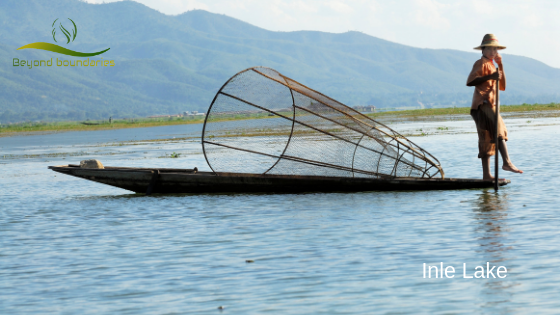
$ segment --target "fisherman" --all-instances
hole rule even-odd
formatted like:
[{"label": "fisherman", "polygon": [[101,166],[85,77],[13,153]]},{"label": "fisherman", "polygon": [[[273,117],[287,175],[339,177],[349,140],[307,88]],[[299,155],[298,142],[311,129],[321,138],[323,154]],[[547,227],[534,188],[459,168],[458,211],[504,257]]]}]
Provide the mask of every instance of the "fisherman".
[{"label": "fisherman", "polygon": [[[486,34],[483,39],[481,45],[474,48],[476,50],[482,50],[482,58],[476,61],[471,72],[468,77],[466,85],[475,87],[470,113],[475,122],[478,135],[478,145],[479,151],[478,158],[482,160],[483,175],[483,179],[488,180],[495,178],[491,175],[490,168],[490,157],[495,154],[495,143],[494,136],[496,121],[496,80],[499,80],[499,86],[500,90],[504,91],[506,87],[506,80],[501,55],[497,52],[507,47],[500,45],[496,37],[492,34]],[[511,162],[509,157],[506,142],[508,140],[506,127],[500,115],[498,118],[498,139],[499,149],[503,162],[502,170],[518,173],[524,173]],[[497,71],[493,61],[499,65]]]}]

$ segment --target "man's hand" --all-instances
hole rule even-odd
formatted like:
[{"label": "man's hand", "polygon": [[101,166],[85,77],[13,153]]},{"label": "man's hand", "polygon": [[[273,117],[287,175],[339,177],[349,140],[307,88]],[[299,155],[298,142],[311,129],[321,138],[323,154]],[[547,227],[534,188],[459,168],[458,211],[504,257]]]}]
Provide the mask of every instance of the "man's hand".
[{"label": "man's hand", "polygon": [[487,76],[488,79],[491,80],[497,80],[501,79],[501,73],[498,71],[497,71],[492,74]]},{"label": "man's hand", "polygon": [[494,60],[495,60],[497,64],[501,66],[502,62],[502,57],[498,52],[494,58]]}]

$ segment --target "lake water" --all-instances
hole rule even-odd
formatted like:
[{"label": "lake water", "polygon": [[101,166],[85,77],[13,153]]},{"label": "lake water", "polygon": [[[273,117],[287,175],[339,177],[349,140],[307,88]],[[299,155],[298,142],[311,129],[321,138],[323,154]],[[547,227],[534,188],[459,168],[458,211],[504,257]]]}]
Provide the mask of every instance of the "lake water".
[{"label": "lake water", "polygon": [[[555,140],[560,131],[559,119],[506,119],[510,135],[509,148],[514,163],[526,173],[522,175],[500,172],[513,182],[496,193],[491,189],[450,191],[281,194],[138,195],[124,190],[52,172],[46,166],[78,163],[82,159],[95,158],[110,166],[199,168],[208,171],[199,143],[200,125],[67,133],[0,138],[0,314],[342,314],[494,314],[559,313],[560,226],[558,165],[560,147]],[[481,167],[477,155],[477,141],[473,121],[394,123],[393,128],[413,136],[409,138],[438,157],[448,177],[481,177]],[[462,278],[474,275],[475,267],[487,265],[507,267],[507,278]],[[423,278],[423,264],[455,268],[455,278]],[[173,152],[181,154],[179,158],[168,158]]]}]

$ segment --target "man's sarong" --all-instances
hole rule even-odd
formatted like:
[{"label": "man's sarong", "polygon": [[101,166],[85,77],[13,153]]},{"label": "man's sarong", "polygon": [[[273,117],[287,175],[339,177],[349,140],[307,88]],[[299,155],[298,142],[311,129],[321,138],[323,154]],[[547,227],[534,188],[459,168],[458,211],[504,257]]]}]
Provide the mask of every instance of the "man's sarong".
[{"label": "man's sarong", "polygon": [[[476,124],[478,136],[478,145],[479,151],[478,158],[483,158],[489,156],[495,155],[495,142],[494,138],[496,119],[495,107],[487,102],[485,102],[477,108],[479,109],[471,109],[471,115]],[[508,141],[507,133],[507,129],[500,114],[498,118],[498,139]]]}]

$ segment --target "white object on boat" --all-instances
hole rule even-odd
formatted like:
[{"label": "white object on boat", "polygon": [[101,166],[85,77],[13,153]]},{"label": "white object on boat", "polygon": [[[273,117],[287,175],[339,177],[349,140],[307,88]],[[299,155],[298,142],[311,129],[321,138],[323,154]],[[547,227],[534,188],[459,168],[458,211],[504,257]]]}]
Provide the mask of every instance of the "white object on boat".
[{"label": "white object on boat", "polygon": [[84,160],[80,161],[80,168],[99,169],[104,169],[104,167],[102,163],[98,160],[94,159],[89,159],[91,160]]}]

